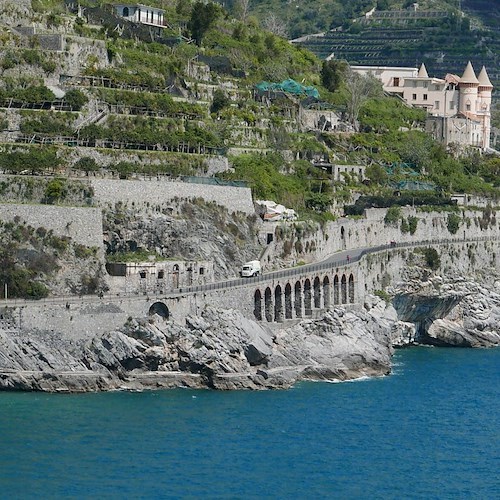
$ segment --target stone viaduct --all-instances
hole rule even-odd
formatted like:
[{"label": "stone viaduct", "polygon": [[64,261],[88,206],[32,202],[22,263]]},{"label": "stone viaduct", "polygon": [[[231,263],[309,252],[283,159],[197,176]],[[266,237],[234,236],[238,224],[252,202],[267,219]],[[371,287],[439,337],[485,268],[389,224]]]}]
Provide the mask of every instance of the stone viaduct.
[{"label": "stone viaduct", "polygon": [[157,314],[184,325],[186,315],[198,314],[208,305],[224,308],[238,309],[246,317],[270,324],[282,324],[292,320],[314,318],[327,308],[336,305],[349,306],[362,305],[366,294],[388,285],[383,282],[397,280],[408,263],[411,254],[420,247],[433,246],[440,251],[443,268],[469,271],[491,267],[498,269],[500,265],[500,255],[497,237],[485,236],[468,240],[458,239],[425,241],[350,250],[351,257],[347,261],[346,252],[335,254],[322,262],[279,271],[252,278],[238,279],[179,289],[160,295],[109,295],[102,297],[57,297],[34,302],[15,300],[5,302],[2,314],[8,313],[15,324],[24,329],[36,329],[55,332],[68,332],[76,338],[85,338],[122,327],[130,318]]}]

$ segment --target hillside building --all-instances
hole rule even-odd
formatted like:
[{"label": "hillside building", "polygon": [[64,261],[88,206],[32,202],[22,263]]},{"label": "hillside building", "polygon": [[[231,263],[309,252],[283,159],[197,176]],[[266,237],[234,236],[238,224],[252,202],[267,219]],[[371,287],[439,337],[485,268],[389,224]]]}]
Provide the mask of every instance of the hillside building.
[{"label": "hillside building", "polygon": [[484,66],[477,77],[470,61],[466,67],[461,77],[453,74],[447,74],[444,79],[430,77],[423,63],[416,74],[411,74],[411,68],[365,67],[353,67],[354,71],[361,73],[370,73],[381,81],[385,91],[401,97],[407,104],[425,109],[429,115],[426,125],[427,131],[431,133],[435,139],[447,145],[455,143],[461,146],[473,146],[485,150],[490,148],[492,85]]},{"label": "hillside building", "polygon": [[152,26],[161,27],[165,27],[164,15],[165,11],[161,9],[140,4],[115,4],[114,7],[117,15],[131,22],[149,25]]}]

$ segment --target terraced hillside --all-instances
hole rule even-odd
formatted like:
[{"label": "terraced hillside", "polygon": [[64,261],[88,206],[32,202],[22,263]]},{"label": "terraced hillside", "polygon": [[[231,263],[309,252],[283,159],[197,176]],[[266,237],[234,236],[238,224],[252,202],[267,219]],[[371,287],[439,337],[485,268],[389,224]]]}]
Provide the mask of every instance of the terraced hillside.
[{"label": "terraced hillside", "polygon": [[[344,59],[355,65],[405,66],[414,67],[424,62],[430,74],[440,77],[448,73],[462,74],[465,63],[470,60],[479,70],[484,64],[488,69],[491,78],[496,88],[500,82],[500,38],[496,27],[481,26],[472,19],[459,17],[452,13],[447,14],[443,16],[437,16],[414,20],[394,17],[376,17],[369,22],[352,24],[349,28],[326,32],[321,36],[316,35],[299,38],[295,42],[309,49],[322,58],[332,55],[337,59]],[[494,16],[491,23],[495,25]]]}]

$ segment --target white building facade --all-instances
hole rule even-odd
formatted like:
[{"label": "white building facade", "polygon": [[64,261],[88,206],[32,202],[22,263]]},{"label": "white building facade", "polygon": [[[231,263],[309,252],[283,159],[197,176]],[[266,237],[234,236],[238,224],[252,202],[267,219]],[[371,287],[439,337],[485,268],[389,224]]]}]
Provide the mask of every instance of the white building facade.
[{"label": "white building facade", "polygon": [[162,27],[165,25],[164,16],[165,11],[161,9],[140,4],[115,4],[114,7],[117,15],[129,21],[153,26]]}]

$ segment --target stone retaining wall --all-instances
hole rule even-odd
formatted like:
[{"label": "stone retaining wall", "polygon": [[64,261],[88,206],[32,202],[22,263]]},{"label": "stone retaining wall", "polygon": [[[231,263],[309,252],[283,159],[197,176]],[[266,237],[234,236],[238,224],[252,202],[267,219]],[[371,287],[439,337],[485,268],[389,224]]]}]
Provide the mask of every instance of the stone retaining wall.
[{"label": "stone retaining wall", "polygon": [[51,205],[5,204],[0,204],[0,220],[7,221],[14,221],[16,217],[35,228],[42,227],[48,230],[52,230],[57,236],[68,236],[72,238],[73,242],[91,247],[98,247],[102,252],[103,244],[103,235],[102,214],[100,209],[94,208],[70,207],[62,207]]},{"label": "stone retaining wall", "polygon": [[94,189],[95,199],[100,205],[113,207],[117,203],[122,203],[136,209],[151,210],[155,207],[166,208],[170,206],[174,200],[201,198],[209,202],[214,202],[225,207],[231,212],[241,212],[249,214],[255,213],[251,193],[251,189],[247,188],[178,182],[159,179],[158,181],[123,180],[99,179],[92,179],[91,184]]}]

